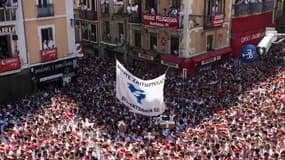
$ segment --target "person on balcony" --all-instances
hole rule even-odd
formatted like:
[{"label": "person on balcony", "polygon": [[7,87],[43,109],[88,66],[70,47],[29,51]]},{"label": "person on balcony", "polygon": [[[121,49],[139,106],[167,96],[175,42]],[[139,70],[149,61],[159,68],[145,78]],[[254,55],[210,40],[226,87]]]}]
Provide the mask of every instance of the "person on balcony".
[{"label": "person on balcony", "polygon": [[176,17],[178,12],[177,8],[173,7],[172,7],[170,15],[172,17]]},{"label": "person on balcony", "polygon": [[139,14],[138,13],[138,7],[139,7],[137,3],[134,3],[131,8],[132,13],[135,15]]},{"label": "person on balcony", "polygon": [[129,3],[127,7],[127,15],[130,16],[132,15],[132,7],[130,3]]},{"label": "person on balcony", "polygon": [[153,8],[150,9],[150,14],[155,15],[156,13],[155,9]]},{"label": "person on balcony", "polygon": [[48,44],[48,48],[51,49],[55,47],[55,44],[53,40],[51,39],[49,39]]},{"label": "person on balcony", "polygon": [[178,27],[181,28],[182,28],[182,24],[184,15],[185,14],[183,10],[181,9],[179,9],[178,14],[178,24],[179,22]]},{"label": "person on balcony", "polygon": [[44,50],[48,49],[48,45],[47,40],[44,40],[43,43],[43,50]]}]

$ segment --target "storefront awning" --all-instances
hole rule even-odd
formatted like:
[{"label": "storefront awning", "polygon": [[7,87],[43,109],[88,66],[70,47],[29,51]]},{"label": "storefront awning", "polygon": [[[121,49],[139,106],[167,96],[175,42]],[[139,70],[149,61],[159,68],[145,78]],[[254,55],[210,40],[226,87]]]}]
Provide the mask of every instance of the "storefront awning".
[{"label": "storefront awning", "polygon": [[182,58],[172,55],[167,54],[165,55],[161,55],[160,60],[161,58],[161,64],[167,65],[167,66],[175,68],[181,68],[182,63],[183,65],[184,60]]},{"label": "storefront awning", "polygon": [[[192,60],[194,63],[198,63],[200,62],[208,59],[213,58],[220,56],[222,56],[231,52],[233,50],[229,47],[225,48],[213,51],[208,52],[204,54],[193,57],[192,56]],[[219,60],[218,58],[217,60]]]}]

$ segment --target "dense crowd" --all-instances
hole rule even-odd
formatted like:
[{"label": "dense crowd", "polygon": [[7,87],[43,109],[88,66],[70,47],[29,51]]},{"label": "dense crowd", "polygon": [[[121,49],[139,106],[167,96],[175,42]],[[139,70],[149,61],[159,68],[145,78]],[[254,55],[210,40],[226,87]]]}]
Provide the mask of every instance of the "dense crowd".
[{"label": "dense crowd", "polygon": [[[90,57],[79,61],[78,76],[74,82],[63,87],[39,92],[13,103],[1,106],[0,119],[1,131],[0,158],[5,159],[51,159],[113,160],[122,159],[127,160],[166,159],[205,160],[219,159],[223,160],[246,159],[254,160],[265,159],[285,159],[285,57],[284,53],[278,50],[274,50],[267,56],[262,58],[255,62],[246,64],[242,63],[237,59],[231,59],[226,61],[212,70],[197,74],[186,81],[181,79],[179,74],[168,72],[165,87],[165,101],[167,105],[167,109],[164,114],[174,117],[175,124],[174,128],[161,128],[158,117],[148,117],[130,113],[126,107],[115,99],[115,60],[103,60],[97,57]],[[127,68],[136,75],[144,75],[144,79],[154,78],[160,74],[141,63]],[[126,125],[119,127],[120,122]]]}]

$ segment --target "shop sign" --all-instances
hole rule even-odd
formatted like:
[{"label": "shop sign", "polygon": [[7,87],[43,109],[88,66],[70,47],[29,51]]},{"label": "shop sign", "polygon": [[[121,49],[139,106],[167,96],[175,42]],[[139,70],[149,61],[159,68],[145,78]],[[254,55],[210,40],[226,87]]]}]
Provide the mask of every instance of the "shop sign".
[{"label": "shop sign", "polygon": [[153,56],[141,53],[138,53],[138,57],[144,59],[152,61],[154,60],[154,57]]},{"label": "shop sign", "polygon": [[0,26],[0,34],[3,33],[13,33],[17,30],[15,30],[15,26]]},{"label": "shop sign", "polygon": [[31,72],[32,72],[37,75],[44,74],[48,73],[57,72],[59,73],[64,71],[66,67],[71,68],[73,68],[73,61],[71,60],[66,61],[58,62],[50,64],[37,67],[32,68]]},{"label": "shop sign", "polygon": [[171,67],[176,68],[178,69],[179,67],[179,65],[175,63],[170,62],[162,60],[161,59],[161,64]]},{"label": "shop sign", "polygon": [[242,44],[243,44],[247,42],[249,42],[253,40],[259,39],[264,37],[265,33],[264,31],[259,31],[261,32],[256,32],[242,36],[241,35],[240,42]]},{"label": "shop sign", "polygon": [[[217,61],[218,59],[217,57],[214,57],[204,60],[201,61],[201,65],[203,65],[211,63]],[[222,58],[218,58],[220,59]]]},{"label": "shop sign", "polygon": [[50,80],[59,78],[63,77],[63,74],[61,73],[53,75],[52,75],[40,78],[40,82],[44,82]]},{"label": "shop sign", "polygon": [[215,27],[222,26],[224,22],[225,15],[223,14],[218,14],[220,15],[215,15],[211,16],[211,27]]},{"label": "shop sign", "polygon": [[41,58],[42,62],[45,62],[57,59],[57,48],[51,48],[53,49],[49,49],[43,50],[41,52]]},{"label": "shop sign", "polygon": [[0,72],[4,72],[12,70],[20,69],[21,65],[20,60],[18,56],[14,57],[11,57],[3,59],[0,59]]},{"label": "shop sign", "polygon": [[150,25],[159,27],[170,28],[177,28],[178,26],[178,18],[176,17],[165,16],[157,15],[145,14],[143,17],[144,24],[146,25]]}]

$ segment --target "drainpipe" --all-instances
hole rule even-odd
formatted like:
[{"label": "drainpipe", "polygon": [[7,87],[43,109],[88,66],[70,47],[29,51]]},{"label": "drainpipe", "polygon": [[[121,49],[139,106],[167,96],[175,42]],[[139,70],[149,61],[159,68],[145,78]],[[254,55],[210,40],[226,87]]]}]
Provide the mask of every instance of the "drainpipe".
[{"label": "drainpipe", "polygon": [[27,65],[31,65],[29,63],[29,57],[27,43],[26,27],[25,18],[24,7],[23,6],[24,2],[23,1],[25,0],[21,0],[21,3],[22,17],[23,22],[24,34],[25,43],[24,41],[25,44],[26,54],[26,59]]}]

